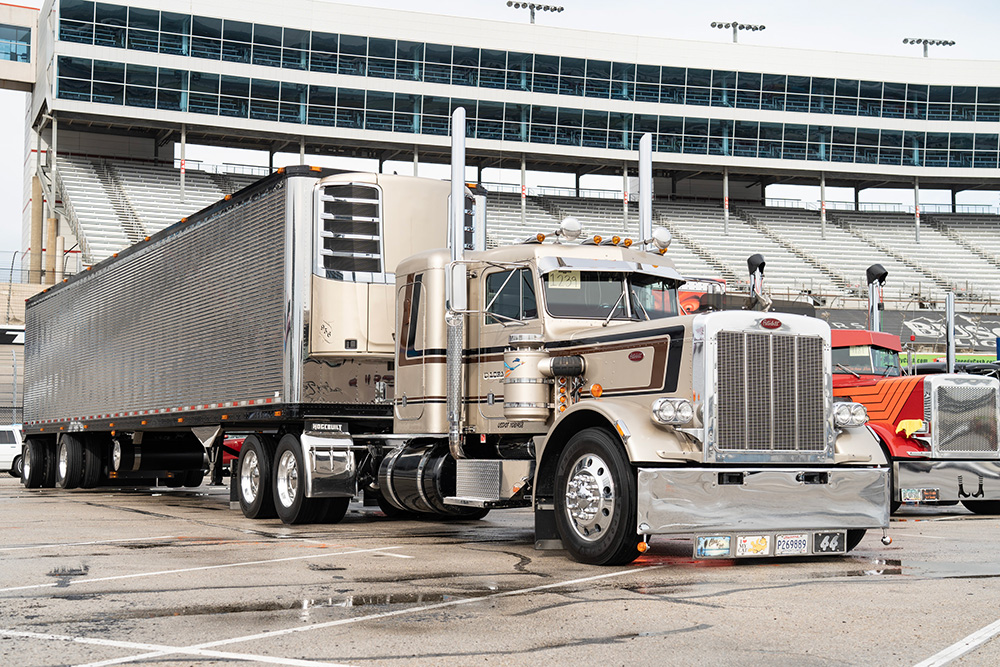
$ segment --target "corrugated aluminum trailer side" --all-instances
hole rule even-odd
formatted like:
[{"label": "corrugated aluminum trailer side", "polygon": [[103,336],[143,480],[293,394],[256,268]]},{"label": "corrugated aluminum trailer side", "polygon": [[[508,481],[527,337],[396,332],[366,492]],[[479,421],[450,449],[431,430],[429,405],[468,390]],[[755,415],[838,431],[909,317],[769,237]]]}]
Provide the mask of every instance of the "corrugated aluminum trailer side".
[{"label": "corrugated aluminum trailer side", "polygon": [[151,417],[165,425],[162,415],[198,410],[280,403],[286,393],[285,353],[286,343],[285,315],[289,299],[285,278],[293,257],[286,250],[291,228],[285,212],[296,181],[308,178],[310,188],[317,175],[271,177],[228,200],[215,205],[30,300],[26,309],[25,420],[28,433],[52,423],[67,429],[107,417]]}]

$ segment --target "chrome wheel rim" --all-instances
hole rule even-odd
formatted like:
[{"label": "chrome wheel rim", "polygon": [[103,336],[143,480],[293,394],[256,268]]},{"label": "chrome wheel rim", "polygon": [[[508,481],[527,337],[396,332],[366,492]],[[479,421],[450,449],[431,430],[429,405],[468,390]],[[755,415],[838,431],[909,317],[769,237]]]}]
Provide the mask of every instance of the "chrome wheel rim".
[{"label": "chrome wheel rim", "polygon": [[571,468],[564,492],[569,524],[580,539],[590,542],[598,541],[604,534],[615,512],[615,487],[607,463],[594,454],[588,454],[578,458]]},{"label": "chrome wheel rim", "polygon": [[64,444],[60,446],[58,456],[58,470],[59,478],[63,480],[67,479],[68,465],[68,455],[67,448]]},{"label": "chrome wheel rim", "polygon": [[24,456],[22,462],[22,479],[28,479],[31,473],[31,467],[30,463],[31,457],[29,456]]},{"label": "chrome wheel rim", "polygon": [[295,501],[297,496],[298,482],[298,473],[296,460],[294,454],[290,451],[284,451],[281,456],[277,467],[276,480],[276,486],[278,493],[278,498],[284,507],[291,507]]},{"label": "chrome wheel rim", "polygon": [[122,448],[121,443],[117,440],[115,440],[113,445],[112,452],[113,468],[117,471],[121,470],[122,456]]},{"label": "chrome wheel rim", "polygon": [[245,453],[243,464],[240,471],[240,486],[243,497],[248,503],[252,504],[256,499],[259,491],[260,477],[260,468],[258,456],[255,451],[250,450]]}]

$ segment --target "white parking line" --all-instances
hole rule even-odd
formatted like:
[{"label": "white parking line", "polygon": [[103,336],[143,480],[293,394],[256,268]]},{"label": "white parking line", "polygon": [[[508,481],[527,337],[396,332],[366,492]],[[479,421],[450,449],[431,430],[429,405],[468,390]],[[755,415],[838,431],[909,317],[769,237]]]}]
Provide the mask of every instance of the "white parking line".
[{"label": "white parking line", "polygon": [[970,635],[914,666],[915,667],[939,667],[945,665],[985,643],[1000,633],[1000,619]]},{"label": "white parking line", "polygon": [[220,569],[274,563],[333,557],[363,553],[383,552],[401,547],[383,547],[377,548],[314,554],[303,556],[244,562],[238,562],[219,565],[203,566],[189,568],[95,578],[87,578],[0,589],[0,593],[55,587],[64,587],[72,585],[81,585],[90,583],[121,580]]},{"label": "white parking line", "polygon": [[336,663],[320,662],[289,658],[233,653],[196,649],[179,649],[163,645],[150,644],[49,634],[0,629],[0,635],[32,639],[37,639],[122,648],[144,650],[168,651],[181,654],[215,658],[307,667],[349,667]]},{"label": "white parking line", "polygon": [[37,549],[58,548],[78,546],[106,544],[126,542],[173,539],[177,536],[156,536],[154,537],[143,537],[93,541],[86,542],[64,543],[56,543],[26,546],[0,548],[0,551],[12,551]]},{"label": "white parking line", "polygon": [[149,660],[173,654],[193,650],[200,650],[298,633],[410,614],[475,603],[498,598],[521,595],[621,576],[638,572],[645,572],[666,567],[664,564],[651,566],[640,566],[594,576],[509,591],[493,593],[477,597],[466,598],[410,608],[308,625],[300,626],[217,641],[186,647],[182,649],[159,651],[135,656],[79,665],[75,667],[107,667],[114,665]]}]

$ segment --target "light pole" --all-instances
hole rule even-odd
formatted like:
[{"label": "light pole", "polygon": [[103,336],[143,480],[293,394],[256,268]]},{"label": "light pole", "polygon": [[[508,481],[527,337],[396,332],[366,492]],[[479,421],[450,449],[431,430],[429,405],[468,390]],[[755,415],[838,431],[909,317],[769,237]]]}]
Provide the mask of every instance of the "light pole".
[{"label": "light pole", "polygon": [[902,40],[904,44],[923,45],[923,57],[928,57],[928,45],[941,46],[953,46],[957,43],[952,40],[924,39],[923,38],[905,38]]},{"label": "light pole", "polygon": [[722,29],[732,29],[733,39],[733,43],[738,43],[738,30],[759,31],[765,30],[766,26],[762,25],[746,24],[735,22],[712,22],[710,27]]},{"label": "light pole", "polygon": [[535,24],[535,14],[536,10],[541,11],[553,12],[558,13],[564,11],[564,7],[560,6],[523,2],[516,2],[512,0],[508,0],[506,5],[515,9],[530,9],[530,23]]}]

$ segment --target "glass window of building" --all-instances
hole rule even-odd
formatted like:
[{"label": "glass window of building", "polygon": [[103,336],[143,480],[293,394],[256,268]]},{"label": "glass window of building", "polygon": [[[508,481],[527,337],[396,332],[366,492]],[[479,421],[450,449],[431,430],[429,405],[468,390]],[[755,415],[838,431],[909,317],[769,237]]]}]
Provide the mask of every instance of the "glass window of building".
[{"label": "glass window of building", "polygon": [[502,102],[492,101],[479,101],[478,105],[476,131],[476,136],[481,139],[502,140],[503,136],[503,132],[504,110]]},{"label": "glass window of building", "polygon": [[289,69],[307,70],[309,66],[310,33],[306,30],[284,28],[282,38],[282,67]]},{"label": "glass window of building", "polygon": [[482,49],[480,59],[479,83],[480,87],[495,89],[503,89],[506,85],[506,52],[501,50],[494,50]]},{"label": "glass window of building", "polygon": [[586,60],[581,58],[572,58],[564,57],[560,59],[560,86],[559,90],[560,94],[565,95],[581,96],[584,95],[586,67]]},{"label": "glass window of building", "polygon": [[635,101],[659,103],[660,88],[659,84],[660,80],[660,67],[651,65],[638,65],[636,69]]},{"label": "glass window of building", "polygon": [[30,62],[30,54],[31,32],[28,28],[0,24],[0,60],[25,63]]},{"label": "glass window of building", "polygon": [[159,11],[132,7],[128,12],[127,48],[132,50],[158,52],[159,25],[160,21]]},{"label": "glass window of building", "polygon": [[452,85],[474,86],[478,86],[479,69],[480,49],[473,47],[460,47],[456,46],[453,50],[453,58]]},{"label": "glass window of building", "polygon": [[507,55],[507,82],[506,86],[508,90],[519,90],[526,91],[530,90],[531,84],[532,54],[509,52]]},{"label": "glass window of building", "polygon": [[604,111],[586,109],[584,112],[584,117],[582,137],[582,145],[585,147],[602,148],[607,148],[608,112]]},{"label": "glass window of building", "polygon": [[89,44],[93,44],[94,34],[95,3],[87,0],[61,0],[59,10],[60,17],[59,32],[59,40]]},{"label": "glass window of building", "polygon": [[559,94],[559,73],[560,69],[559,58],[555,56],[536,55],[534,59],[534,70],[532,88],[535,92],[554,94]]},{"label": "glass window of building", "polygon": [[368,91],[367,96],[367,104],[365,120],[365,129],[370,130],[391,132],[393,128],[393,106],[394,102],[393,93],[377,91]]},{"label": "glass window of building", "polygon": [[424,80],[431,83],[435,83],[450,84],[452,72],[452,46],[436,44],[426,44],[425,51]]},{"label": "glass window of building", "polygon": [[94,45],[124,48],[126,44],[127,7],[102,3],[96,3],[95,10]]},{"label": "glass window of building", "polygon": [[187,14],[182,14],[164,11],[160,13],[159,53],[185,56],[190,55],[191,16]]}]

